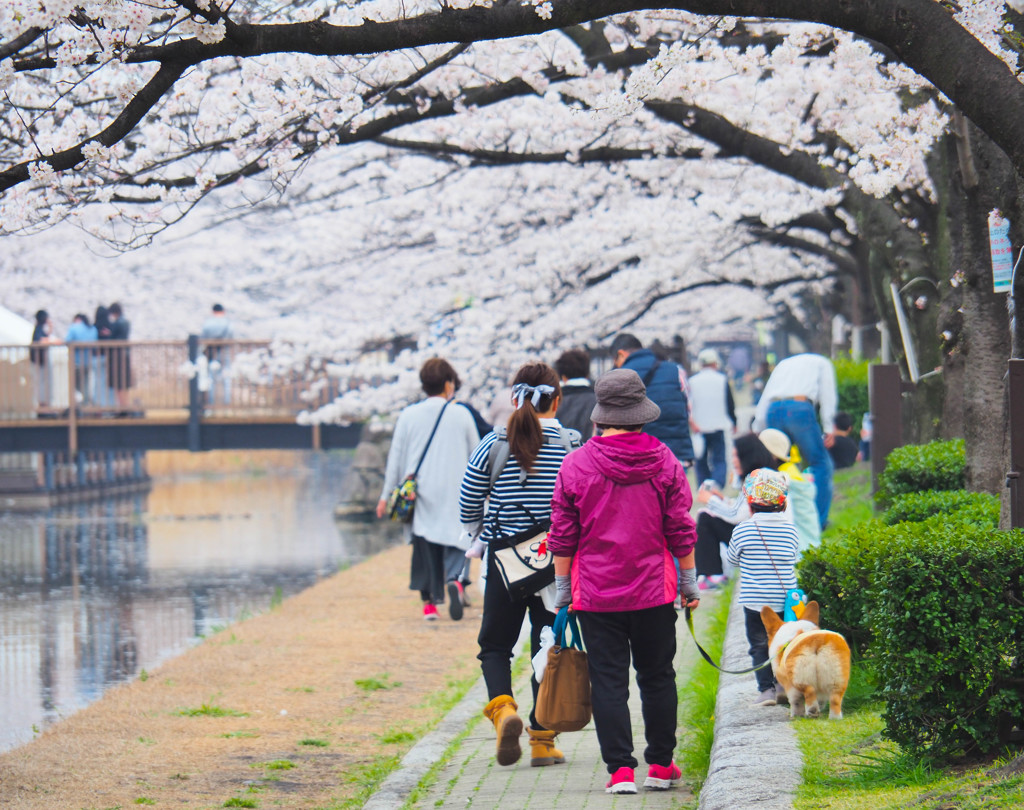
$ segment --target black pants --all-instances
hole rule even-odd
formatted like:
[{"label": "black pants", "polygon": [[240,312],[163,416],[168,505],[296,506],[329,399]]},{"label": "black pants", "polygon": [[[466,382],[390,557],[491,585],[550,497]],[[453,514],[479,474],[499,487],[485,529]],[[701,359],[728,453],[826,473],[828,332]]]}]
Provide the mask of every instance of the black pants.
[{"label": "black pants", "polygon": [[466,563],[465,552],[456,547],[437,544],[415,534],[412,537],[412,551],[410,581],[410,590],[419,590],[423,601],[439,605],[445,603],[445,586],[448,581],[460,578]]},{"label": "black pants", "polygon": [[[483,601],[483,613],[478,639],[480,650],[478,657],[490,700],[502,695],[512,696],[511,663],[513,650],[520,633],[524,619],[529,613],[531,628],[531,655],[540,650],[540,634],[543,627],[553,625],[555,615],[546,609],[540,596],[534,594],[525,600],[511,601],[506,587],[489,555],[488,560],[488,573]],[[532,729],[545,730],[536,720],[533,706],[530,707],[529,724]],[[535,677],[531,676],[532,698],[535,706],[539,685]]]},{"label": "black pants", "polygon": [[[769,660],[769,647],[768,636],[759,612],[744,606],[745,626],[752,666],[757,666]],[[759,693],[774,688],[775,682],[773,671],[770,665],[754,672]]]},{"label": "black pants", "polygon": [[695,559],[697,574],[706,576],[723,574],[720,543],[729,544],[734,525],[720,518],[702,511],[697,517],[697,541],[695,549]]},{"label": "black pants", "polygon": [[676,610],[669,604],[643,610],[605,613],[577,612],[588,656],[593,717],[603,760],[609,774],[623,767],[637,768],[638,763],[633,754],[633,741],[629,707],[629,668],[631,655],[641,699],[646,743],[644,758],[647,763],[667,766],[672,762],[676,741],[677,715],[677,695],[673,662],[676,651]]}]

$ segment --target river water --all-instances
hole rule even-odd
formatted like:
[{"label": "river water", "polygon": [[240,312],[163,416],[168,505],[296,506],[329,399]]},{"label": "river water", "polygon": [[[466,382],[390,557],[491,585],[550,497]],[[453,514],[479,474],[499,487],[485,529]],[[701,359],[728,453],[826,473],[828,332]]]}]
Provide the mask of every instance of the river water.
[{"label": "river water", "polygon": [[155,481],[150,492],[28,514],[0,513],[0,752],[25,743],[43,729],[99,698],[108,687],[139,676],[229,623],[268,610],[276,602],[401,540],[397,526],[383,522],[335,521],[334,506],[352,455],[345,453],[301,453],[294,468],[259,474],[206,475]]}]

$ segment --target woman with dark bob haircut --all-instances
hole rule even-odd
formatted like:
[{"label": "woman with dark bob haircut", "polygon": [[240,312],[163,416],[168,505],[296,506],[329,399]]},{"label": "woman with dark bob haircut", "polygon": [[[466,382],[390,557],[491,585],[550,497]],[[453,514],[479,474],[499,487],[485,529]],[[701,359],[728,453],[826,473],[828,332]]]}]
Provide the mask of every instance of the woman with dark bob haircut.
[{"label": "woman with dark bob haircut", "polygon": [[404,524],[405,539],[412,545],[410,589],[420,592],[424,619],[432,621],[438,618],[437,605],[444,604],[447,588],[451,618],[457,620],[463,617],[462,586],[459,578],[466,561],[458,507],[459,489],[466,464],[480,438],[470,411],[462,407],[448,407],[459,385],[458,374],[446,360],[435,357],[426,361],[420,369],[420,379],[426,398],[405,408],[398,417],[387,461],[382,493],[375,512],[380,519],[385,516],[389,494],[410,475],[416,473],[417,487],[412,522]]},{"label": "woman with dark bob haircut", "polygon": [[[735,525],[749,518],[751,513],[740,484],[740,492],[735,499],[726,499],[718,489],[708,486],[702,487],[697,491],[696,500],[704,506],[697,514],[697,542],[695,553],[699,587],[703,590],[717,587],[725,582],[722,563],[720,544],[728,545]],[[755,469],[766,468],[777,470],[780,462],[765,446],[755,433],[737,436],[733,441],[733,467],[741,481]]]}]

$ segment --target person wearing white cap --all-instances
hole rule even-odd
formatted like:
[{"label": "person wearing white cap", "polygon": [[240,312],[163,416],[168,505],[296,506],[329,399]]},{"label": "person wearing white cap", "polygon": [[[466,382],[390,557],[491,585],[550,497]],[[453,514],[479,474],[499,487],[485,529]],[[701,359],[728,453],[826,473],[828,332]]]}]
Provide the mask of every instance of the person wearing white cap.
[{"label": "person wearing white cap", "polygon": [[821,536],[821,527],[816,502],[816,485],[802,473],[799,464],[799,454],[785,433],[773,428],[767,428],[758,435],[759,440],[779,462],[778,470],[789,478],[789,495],[785,511],[797,529],[800,552],[820,544]]},{"label": "person wearing white cap", "polygon": [[703,452],[696,452],[696,471],[698,486],[710,479],[721,489],[726,485],[727,466],[726,461],[726,429],[735,432],[736,419],[734,400],[728,377],[718,369],[720,364],[718,353],[713,348],[705,348],[698,354],[698,362],[702,369],[689,379],[691,412],[690,417],[691,433],[701,433],[704,440]]}]

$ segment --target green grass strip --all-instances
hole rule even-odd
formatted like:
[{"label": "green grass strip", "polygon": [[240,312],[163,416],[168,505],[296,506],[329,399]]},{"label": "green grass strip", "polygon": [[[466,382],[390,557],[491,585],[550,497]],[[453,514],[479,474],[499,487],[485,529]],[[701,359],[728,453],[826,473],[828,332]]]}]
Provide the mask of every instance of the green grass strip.
[{"label": "green grass strip", "polygon": [[[694,793],[698,793],[707,776],[714,737],[715,709],[719,680],[719,672],[697,656],[689,671],[689,676],[679,687],[679,729],[683,740],[677,751],[677,763]],[[713,659],[720,663],[732,598],[732,584],[717,594],[715,604],[704,614],[705,620],[697,629],[701,644]],[[699,610],[694,617],[702,615]]]}]

